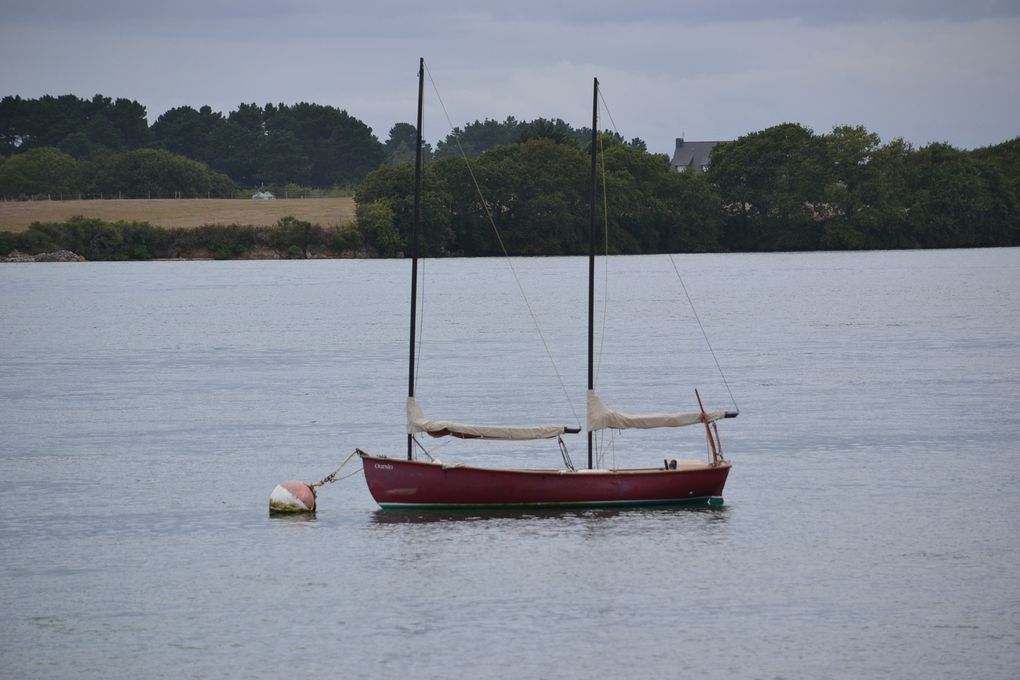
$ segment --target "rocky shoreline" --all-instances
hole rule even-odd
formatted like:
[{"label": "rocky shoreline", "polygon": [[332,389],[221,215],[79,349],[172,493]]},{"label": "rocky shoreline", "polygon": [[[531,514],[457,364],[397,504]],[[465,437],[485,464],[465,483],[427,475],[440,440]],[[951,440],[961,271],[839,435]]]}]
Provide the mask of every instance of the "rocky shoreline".
[{"label": "rocky shoreline", "polygon": [[25,254],[15,250],[5,257],[0,257],[0,262],[11,263],[46,262],[83,262],[87,260],[84,257],[68,250],[61,250],[53,252],[41,253],[35,255]]},{"label": "rocky shoreline", "polygon": [[[297,259],[368,259],[374,256],[364,249],[345,251],[338,254],[327,252],[321,249],[311,249],[302,258],[289,258],[283,253],[266,247],[257,247],[231,260],[274,260]],[[0,256],[0,263],[64,262],[84,262],[89,261],[84,257],[68,250],[40,253],[35,255],[27,254],[15,250],[6,256]],[[153,258],[147,261],[193,261],[216,260],[212,253],[205,249],[197,249],[182,257],[162,258]]]}]

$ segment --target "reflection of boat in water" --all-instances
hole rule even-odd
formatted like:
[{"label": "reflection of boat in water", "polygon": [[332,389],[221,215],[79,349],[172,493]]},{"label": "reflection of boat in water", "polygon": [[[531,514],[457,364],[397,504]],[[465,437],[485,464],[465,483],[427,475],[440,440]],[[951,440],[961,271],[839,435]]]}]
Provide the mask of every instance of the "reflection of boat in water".
[{"label": "reflection of boat in water", "polygon": [[[413,459],[418,435],[425,434],[435,437],[450,436],[467,439],[527,440],[560,438],[565,433],[577,433],[581,429],[547,424],[521,426],[483,425],[428,419],[415,399],[415,359],[418,251],[421,216],[422,138],[424,59],[419,70],[414,224],[411,243],[411,289],[409,379],[407,406],[407,460],[370,455],[359,450],[369,490],[382,508],[562,507],[599,507],[721,503],[723,490],[731,466],[723,457],[714,428],[717,420],[738,415],[732,411],[705,411],[698,396],[699,412],[686,413],[628,414],[608,409],[594,389],[594,296],[597,196],[598,120],[598,80],[594,81],[591,163],[591,213],[588,282],[588,382],[587,411],[588,469],[574,469],[564,454],[565,469],[488,468]],[[660,467],[621,469],[596,469],[593,464],[593,433],[605,429],[676,427],[704,425],[711,455],[710,461],[668,460]]]},{"label": "reflection of boat in water", "polygon": [[398,510],[378,510],[373,513],[371,521],[374,525],[452,523],[490,523],[531,521],[540,522],[547,520],[574,521],[587,525],[596,522],[610,522],[619,518],[629,520],[636,517],[654,519],[656,513],[669,513],[672,518],[679,508],[686,513],[708,514],[713,522],[726,520],[727,507],[720,505],[698,504],[679,505],[594,507],[545,506],[531,507],[490,507],[435,509],[421,509],[409,507]]}]

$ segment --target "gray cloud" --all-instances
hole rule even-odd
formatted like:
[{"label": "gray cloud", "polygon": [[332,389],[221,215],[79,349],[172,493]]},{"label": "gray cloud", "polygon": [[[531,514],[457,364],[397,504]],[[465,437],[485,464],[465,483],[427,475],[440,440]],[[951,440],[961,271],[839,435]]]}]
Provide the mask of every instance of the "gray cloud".
[{"label": "gray cloud", "polygon": [[[531,0],[455,9],[449,4],[392,1],[350,4],[310,0],[268,4],[260,0],[157,3],[98,0],[81,4],[39,0],[4,4],[4,22],[0,27],[0,95],[96,94],[138,99],[154,118],[172,106],[206,104],[225,112],[242,103],[313,101],[340,106],[365,121],[384,139],[392,123],[413,119],[416,58],[424,54],[457,126],[484,117],[561,117],[576,125],[586,124],[591,76],[599,75],[621,134],[645,138],[652,150],[669,152],[674,137],[728,139],[784,121],[798,121],[823,131],[842,123],[861,123],[888,139],[899,135],[915,142],[944,141],[971,148],[1019,135],[1020,81],[1014,72],[1020,60],[1020,2],[863,2],[851,3],[717,1],[713,2],[541,3]],[[426,135],[434,141],[449,131],[437,105],[431,104]]]},{"label": "gray cloud", "polygon": [[385,31],[387,24],[412,20],[421,26],[437,27],[449,16],[480,14],[500,20],[563,23],[577,25],[657,21],[689,23],[774,20],[797,20],[813,23],[871,22],[889,20],[942,20],[963,21],[1020,16],[1020,0],[858,0],[854,2],[809,0],[694,0],[578,1],[518,0],[514,2],[466,3],[437,0],[426,4],[415,0],[375,0],[371,3],[328,0],[291,0],[287,2],[260,0],[178,0],[174,2],[148,2],[136,0],[94,0],[70,3],[65,0],[19,0],[4,2],[5,21],[38,25],[56,25],[163,21],[173,23],[195,23],[255,19],[286,24],[306,21],[336,29],[349,22],[359,26],[367,22]]}]

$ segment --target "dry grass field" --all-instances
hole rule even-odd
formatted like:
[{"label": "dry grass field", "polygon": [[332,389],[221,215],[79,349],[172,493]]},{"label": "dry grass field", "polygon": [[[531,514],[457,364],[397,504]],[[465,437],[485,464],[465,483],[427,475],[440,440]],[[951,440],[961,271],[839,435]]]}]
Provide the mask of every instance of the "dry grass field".
[{"label": "dry grass field", "polygon": [[332,198],[279,199],[266,201],[246,199],[135,199],[8,202],[0,202],[0,231],[22,231],[34,222],[63,222],[74,216],[98,218],[108,221],[144,221],[156,226],[167,227],[195,227],[209,224],[271,226],[281,218],[288,215],[325,227],[332,227],[355,220],[355,205],[352,197]]}]

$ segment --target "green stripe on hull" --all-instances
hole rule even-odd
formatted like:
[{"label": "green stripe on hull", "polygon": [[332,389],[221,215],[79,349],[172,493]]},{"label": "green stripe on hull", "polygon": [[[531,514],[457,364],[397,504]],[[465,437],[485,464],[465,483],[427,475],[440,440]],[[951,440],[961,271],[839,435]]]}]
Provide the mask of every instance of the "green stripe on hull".
[{"label": "green stripe on hull", "polygon": [[676,499],[633,501],[554,502],[503,504],[428,504],[406,503],[380,503],[381,508],[385,510],[399,510],[420,509],[427,510],[490,509],[556,509],[641,507],[675,505],[694,506],[721,506],[725,503],[722,497],[712,496],[683,499]]}]

